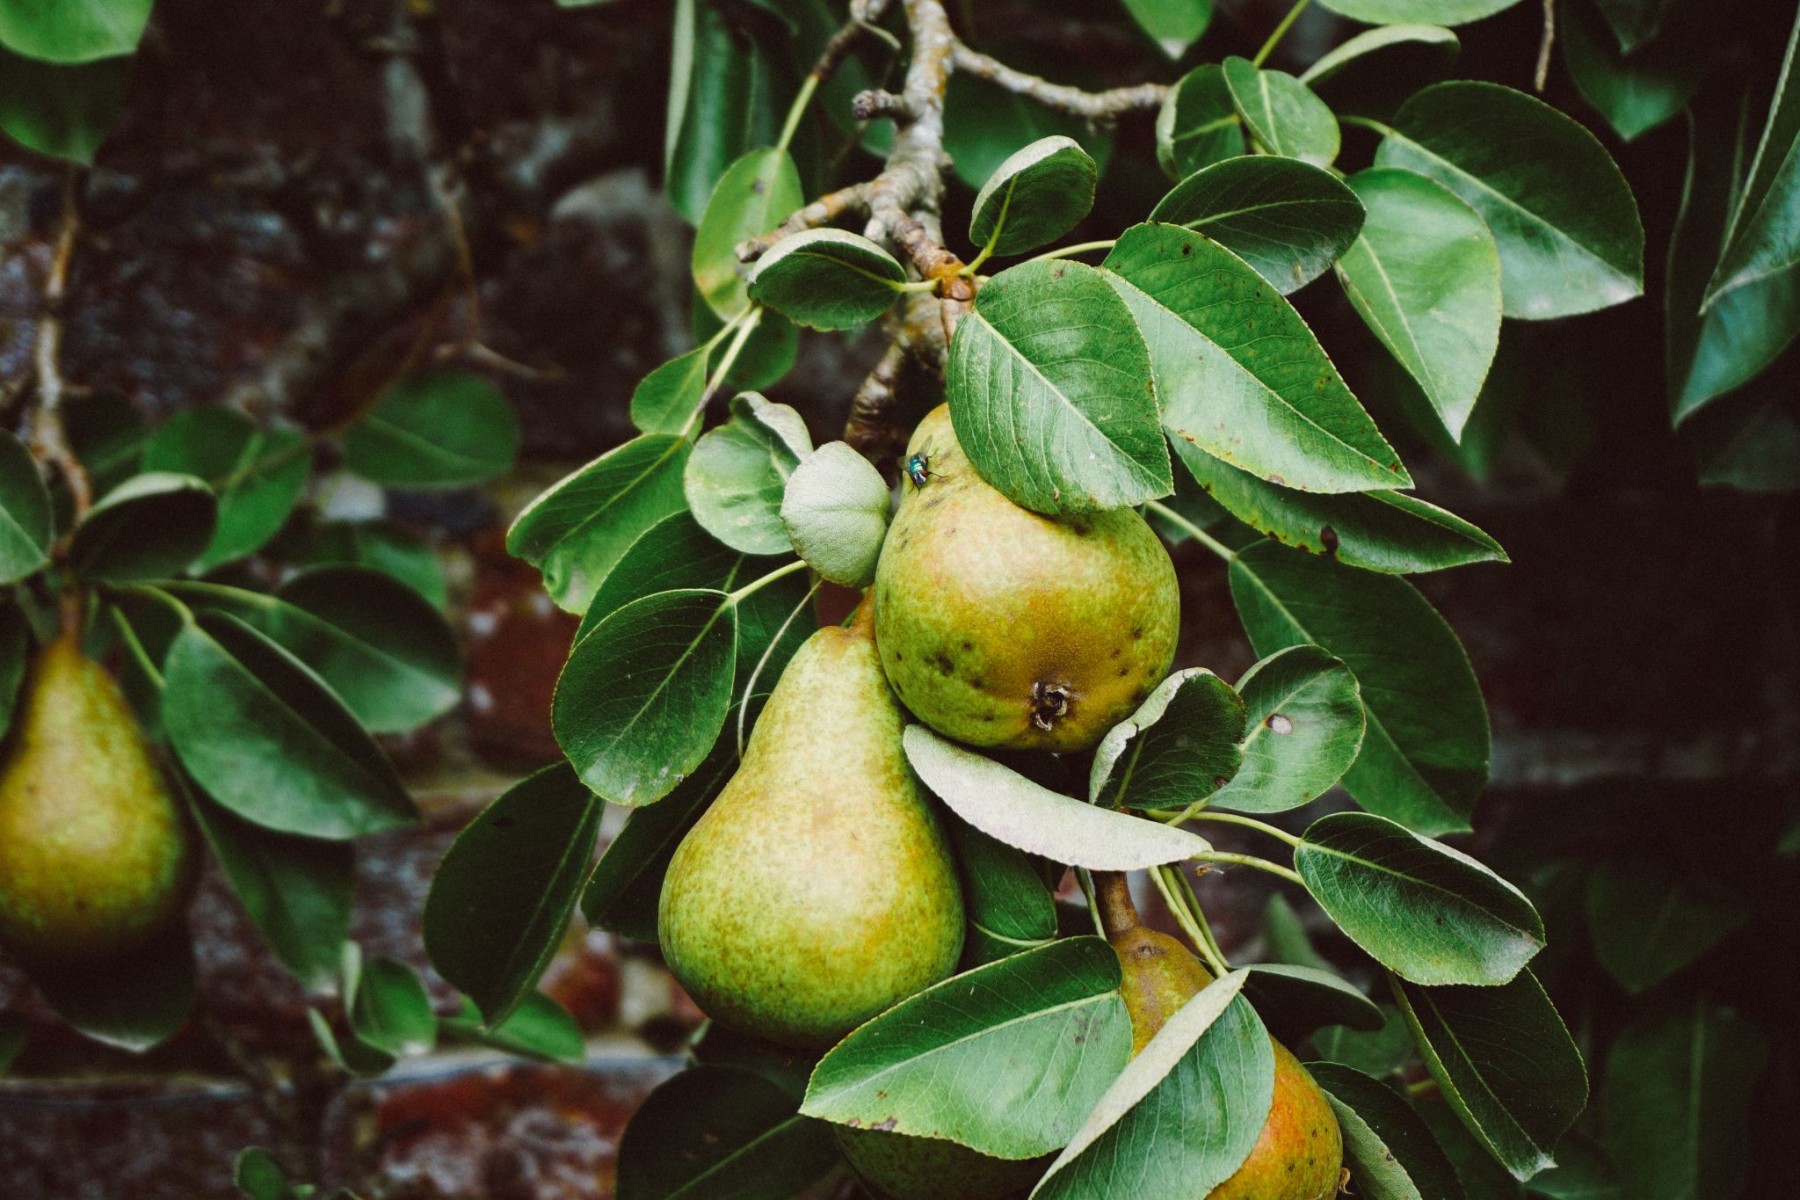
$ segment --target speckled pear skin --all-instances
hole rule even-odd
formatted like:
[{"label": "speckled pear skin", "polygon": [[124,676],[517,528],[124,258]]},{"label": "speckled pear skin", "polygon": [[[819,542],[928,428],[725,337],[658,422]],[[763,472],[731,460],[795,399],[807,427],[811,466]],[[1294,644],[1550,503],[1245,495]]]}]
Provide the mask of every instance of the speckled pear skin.
[{"label": "speckled pear skin", "polygon": [[192,890],[197,864],[193,834],[184,811],[175,803],[116,683],[99,664],[83,654],[75,637],[65,635],[43,647],[30,670],[22,706],[0,762],[0,942],[26,963],[47,966],[87,966],[140,946],[178,917]]},{"label": "speckled pear skin", "polygon": [[1067,752],[1090,750],[1113,725],[1133,711],[1170,667],[1179,629],[1179,588],[1169,555],[1144,519],[1130,508],[1053,519],[1017,506],[981,478],[958,445],[946,406],[940,406],[921,421],[908,446],[909,459],[924,455],[925,483],[903,477],[901,502],[882,549],[875,583],[877,640],[888,677],[905,706],[941,735],[978,747]]},{"label": "speckled pear skin", "polygon": [[659,935],[668,966],[705,1012],[722,1024],[787,1046],[826,1047],[864,1021],[951,973],[961,952],[965,908],[952,854],[938,819],[906,762],[901,739],[905,719],[882,674],[865,608],[852,628],[825,628],[812,635],[787,666],[753,731],[740,768],[677,849],[665,878],[659,909]]},{"label": "speckled pear skin", "polygon": [[[1275,1059],[1274,1090],[1269,1117],[1244,1163],[1232,1176],[1197,1200],[1329,1200],[1337,1195],[1342,1171],[1341,1129],[1324,1093],[1291,1052],[1271,1038]],[[1134,1026],[1134,1057],[1177,1010],[1211,980],[1211,975],[1187,948],[1170,936],[1140,927],[1112,937],[1112,944],[1121,961],[1124,978],[1122,992]]]},{"label": "speckled pear skin", "polygon": [[861,1180],[882,1200],[1008,1200],[1025,1197],[1054,1159],[1053,1155],[1025,1161],[1000,1160],[951,1141],[834,1125],[840,1149]]}]

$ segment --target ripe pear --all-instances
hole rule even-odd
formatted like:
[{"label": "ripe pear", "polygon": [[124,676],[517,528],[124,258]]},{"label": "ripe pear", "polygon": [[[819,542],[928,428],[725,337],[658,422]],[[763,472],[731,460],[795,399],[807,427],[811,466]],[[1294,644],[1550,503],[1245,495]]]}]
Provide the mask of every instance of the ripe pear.
[{"label": "ripe pear", "polygon": [[1025,1196],[1043,1174],[1054,1155],[1023,1161],[1002,1160],[944,1139],[911,1136],[877,1130],[833,1126],[841,1151],[864,1184],[884,1200],[1006,1200]]},{"label": "ripe pear", "polygon": [[[1329,1200],[1337,1195],[1342,1169],[1342,1134],[1330,1104],[1314,1080],[1289,1050],[1271,1038],[1275,1059],[1274,1092],[1269,1116],[1247,1158],[1233,1175],[1206,1194],[1204,1200]],[[1133,1025],[1135,1056],[1182,1005],[1212,980],[1200,961],[1173,937],[1139,926],[1111,937],[1124,973],[1123,994]]]},{"label": "ripe pear", "polygon": [[849,628],[821,628],[795,654],[766,704],[735,775],[676,850],[665,878],[659,907],[659,933],[666,962],[703,1010],[722,1024],[788,1046],[823,1047],[905,997],[948,976],[958,961],[965,929],[961,887],[945,833],[906,760],[901,739],[905,719],[881,671],[866,603]]},{"label": "ripe pear", "polygon": [[41,650],[26,682],[23,706],[0,763],[0,942],[29,964],[56,967],[88,966],[138,947],[178,917],[191,891],[197,864],[192,828],[171,794],[115,681],[101,666],[83,653],[76,636],[67,632]]},{"label": "ripe pear", "polygon": [[1093,748],[1111,726],[1130,714],[1171,666],[1179,625],[1179,590],[1169,555],[1142,516],[1130,509],[1049,518],[1016,505],[981,478],[957,442],[946,406],[927,414],[912,436],[900,504],[881,551],[875,583],[877,638],[884,668],[900,699],[919,719],[947,737],[979,747],[1074,752]]}]

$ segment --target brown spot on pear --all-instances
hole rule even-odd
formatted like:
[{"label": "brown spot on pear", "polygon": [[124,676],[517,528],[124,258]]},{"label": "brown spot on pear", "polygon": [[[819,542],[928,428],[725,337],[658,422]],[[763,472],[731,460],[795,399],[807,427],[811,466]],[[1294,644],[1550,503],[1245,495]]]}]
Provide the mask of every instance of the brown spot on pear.
[{"label": "brown spot on pear", "polygon": [[[921,420],[908,447],[908,455],[927,454],[934,474],[923,489],[903,481],[902,500],[882,551],[875,584],[877,643],[889,677],[916,717],[947,737],[981,747],[1072,752],[1090,749],[1170,667],[1179,627],[1179,590],[1170,557],[1143,517],[1129,508],[1055,519],[1017,506],[981,478],[956,441],[947,406],[941,406]],[[953,671],[929,669],[936,656],[952,652]]]},{"label": "brown spot on pear", "polygon": [[961,954],[965,910],[953,858],[937,816],[906,761],[901,739],[905,718],[882,673],[866,604],[850,627],[819,629],[795,654],[767,702],[736,773],[677,849],[663,882],[658,931],[666,962],[702,1009],[723,1025],[793,1047],[823,1047],[905,997],[948,976]]},{"label": "brown spot on pear", "polygon": [[82,651],[76,637],[66,633],[40,650],[25,685],[23,706],[0,759],[0,942],[27,963],[59,968],[90,965],[138,948],[178,918],[192,891],[198,861],[187,814],[177,805],[114,679]]}]

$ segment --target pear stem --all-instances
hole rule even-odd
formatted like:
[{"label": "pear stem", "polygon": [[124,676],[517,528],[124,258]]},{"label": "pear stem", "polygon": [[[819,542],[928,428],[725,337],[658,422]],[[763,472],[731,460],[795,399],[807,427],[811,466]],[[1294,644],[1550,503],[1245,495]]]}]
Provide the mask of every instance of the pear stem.
[{"label": "pear stem", "polygon": [[1132,898],[1127,875],[1123,872],[1109,871],[1094,871],[1092,875],[1102,926],[1109,938],[1117,938],[1141,926],[1141,918]]},{"label": "pear stem", "polygon": [[61,592],[58,599],[62,636],[78,644],[86,624],[87,610],[87,595],[78,585],[70,585]]}]

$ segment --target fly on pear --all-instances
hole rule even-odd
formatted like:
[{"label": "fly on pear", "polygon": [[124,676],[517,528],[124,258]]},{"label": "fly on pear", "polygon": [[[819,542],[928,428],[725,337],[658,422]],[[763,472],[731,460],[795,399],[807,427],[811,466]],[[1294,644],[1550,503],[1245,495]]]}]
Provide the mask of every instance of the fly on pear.
[{"label": "fly on pear", "polygon": [[906,473],[916,488],[924,488],[931,477],[942,477],[940,473],[929,470],[930,456],[924,452],[909,457],[906,464]]}]

